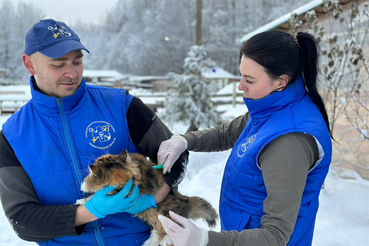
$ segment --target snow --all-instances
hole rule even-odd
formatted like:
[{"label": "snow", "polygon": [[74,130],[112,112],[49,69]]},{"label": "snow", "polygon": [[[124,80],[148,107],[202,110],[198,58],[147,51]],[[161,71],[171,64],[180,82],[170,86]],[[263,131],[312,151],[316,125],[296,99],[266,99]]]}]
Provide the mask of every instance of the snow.
[{"label": "snow", "polygon": [[118,79],[124,78],[126,77],[117,71],[113,70],[90,70],[86,69],[83,71],[83,75],[86,77],[112,77]]},{"label": "snow", "polygon": [[320,200],[320,207],[318,214],[315,230],[315,236],[313,245],[335,246],[344,245],[368,245],[369,239],[368,230],[369,232],[369,214],[368,197],[369,181],[361,179],[356,172],[351,172],[355,175],[346,175],[351,171],[337,170],[331,169],[325,183],[325,188],[321,191]]},{"label": "snow", "polygon": [[163,79],[161,80],[166,80],[170,78],[169,76],[130,76],[129,79],[131,81],[145,81],[158,80]]},{"label": "snow", "polygon": [[[313,243],[314,246],[346,246],[350,245],[361,246],[368,245],[369,239],[369,192],[369,181],[363,179],[355,172],[337,168],[332,166],[320,195],[320,207],[318,212]],[[218,210],[218,206],[221,182],[225,163],[231,151],[223,151],[225,152],[207,153],[199,153],[191,152],[186,177],[181,184],[179,189],[182,194],[192,196],[199,196],[207,200]],[[16,236],[0,207],[0,245],[17,246],[36,245],[36,244],[23,241]],[[235,117],[245,113],[247,109],[244,105],[236,105],[235,109],[230,105],[223,105],[226,117]],[[174,134],[184,133],[188,126],[181,123],[170,126]],[[209,229],[202,221],[195,221],[197,225],[205,229]],[[0,124],[4,123],[9,116],[0,116]],[[161,108],[158,113],[160,117],[166,112]],[[7,91],[17,91],[16,88],[7,87]],[[219,231],[220,226],[218,222],[217,227],[212,230]],[[1,92],[5,88],[0,88]]]},{"label": "snow", "polygon": [[30,95],[31,93],[30,86],[28,85],[20,85],[16,86],[0,86],[0,94],[4,93],[13,94],[25,94]]},{"label": "snow", "polygon": [[234,90],[237,94],[243,94],[242,92],[238,91],[237,87],[239,83],[230,83],[228,84],[219,90],[218,90],[216,94],[219,96],[220,95],[226,95],[233,94]]},{"label": "snow", "polygon": [[230,73],[222,68],[218,66],[215,67],[215,68],[211,70],[203,71],[202,74],[205,78],[214,79],[235,79],[240,77],[238,76],[236,76]]}]

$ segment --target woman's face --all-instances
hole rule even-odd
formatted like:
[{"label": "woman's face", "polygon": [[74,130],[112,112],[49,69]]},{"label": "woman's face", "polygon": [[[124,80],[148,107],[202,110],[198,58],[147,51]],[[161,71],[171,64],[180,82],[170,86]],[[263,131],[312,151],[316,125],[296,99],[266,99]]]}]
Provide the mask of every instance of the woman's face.
[{"label": "woman's face", "polygon": [[264,67],[248,57],[242,56],[241,61],[239,68],[242,77],[237,89],[244,92],[244,97],[252,100],[264,98],[281,87],[280,83],[281,83],[280,79],[272,80],[269,76],[265,71]]}]

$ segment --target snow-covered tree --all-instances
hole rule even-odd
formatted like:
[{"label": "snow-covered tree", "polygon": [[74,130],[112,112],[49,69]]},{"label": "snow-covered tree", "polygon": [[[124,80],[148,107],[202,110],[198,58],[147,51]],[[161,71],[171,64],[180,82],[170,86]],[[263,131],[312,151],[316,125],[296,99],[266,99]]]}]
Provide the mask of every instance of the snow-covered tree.
[{"label": "snow-covered tree", "polygon": [[[176,73],[183,73],[182,65],[187,53],[187,48],[195,43],[196,33],[196,0],[181,1],[165,0],[156,1],[148,0],[119,0],[114,8],[107,12],[104,19],[100,21],[98,25],[87,25],[81,22],[67,24],[76,31],[85,46],[92,52],[84,57],[85,69],[113,69],[125,74],[146,75],[162,75],[171,70]],[[286,0],[282,2],[275,0],[203,0],[202,17],[202,44],[205,45],[207,54],[223,68],[234,74],[238,74],[239,49],[241,45],[239,41],[243,35],[311,0]],[[35,4],[31,3],[15,6],[12,1],[8,0],[0,4],[0,25],[2,32],[0,36],[0,66],[9,70],[12,77],[21,77],[27,74],[21,61],[18,57],[23,51],[25,31],[45,16],[34,8]],[[164,37],[169,37],[166,42]]]},{"label": "snow-covered tree", "polygon": [[[119,0],[115,8],[108,13],[105,20],[99,28],[92,32],[88,31],[84,32],[78,31],[83,42],[92,53],[85,57],[85,68],[90,69],[114,69],[120,72],[138,75],[162,75],[170,70],[177,73],[183,73],[182,65],[187,53],[186,48],[195,43],[196,31],[196,0],[181,1],[165,0],[158,1],[146,0]],[[239,40],[244,34],[288,12],[310,0],[287,0],[281,3],[280,1],[254,0],[247,1],[241,0],[203,0],[202,37],[202,42],[205,46],[207,54],[223,68],[234,74],[238,74],[239,51],[240,45]],[[165,37],[170,38],[165,41]]]},{"label": "snow-covered tree", "polygon": [[17,47],[14,44],[16,41],[15,22],[16,20],[14,7],[10,1],[4,1],[1,6],[0,13],[0,26],[1,30],[0,41],[0,66],[8,71],[7,77],[11,77],[14,73],[14,65],[15,65],[12,61],[14,57],[14,53]]},{"label": "snow-covered tree", "polygon": [[369,108],[368,104],[369,92],[369,58],[367,52],[369,48],[369,3],[356,0],[352,1],[345,12],[342,6],[338,1],[330,0],[324,0],[324,7],[329,17],[326,21],[322,22],[317,17],[315,11],[310,11],[305,15],[306,23],[299,21],[296,15],[293,15],[290,21],[292,31],[307,31],[313,34],[319,43],[321,52],[320,56],[319,87],[325,101],[330,121],[330,127],[337,142],[333,143],[334,151],[333,159],[335,164],[348,163],[360,168],[369,170],[369,157],[366,152],[369,146]]},{"label": "snow-covered tree", "polygon": [[186,59],[185,57],[183,68],[185,73],[181,74],[170,73],[173,81],[173,87],[170,91],[165,103],[166,113],[162,118],[170,123],[179,122],[189,123],[188,131],[193,131],[202,126],[207,127],[220,123],[221,117],[214,104],[211,100],[211,97],[217,89],[217,85],[213,80],[207,79],[201,75],[205,72],[215,69],[215,62],[208,58],[203,46],[195,46],[197,45],[191,47]]},{"label": "snow-covered tree", "polygon": [[1,31],[0,38],[0,67],[4,68],[8,71],[7,78],[17,78],[28,77],[29,75],[27,71],[23,66],[22,60],[21,58],[24,51],[24,42],[27,31],[31,28],[33,24],[37,22],[45,16],[41,9],[37,8],[31,3],[27,3],[19,2],[16,6],[9,0],[0,3],[0,27]]}]

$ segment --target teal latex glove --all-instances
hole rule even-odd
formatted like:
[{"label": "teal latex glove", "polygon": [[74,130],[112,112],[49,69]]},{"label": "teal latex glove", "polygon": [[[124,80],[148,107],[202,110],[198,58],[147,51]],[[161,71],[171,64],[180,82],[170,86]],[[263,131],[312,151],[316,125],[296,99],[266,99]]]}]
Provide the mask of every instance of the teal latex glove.
[{"label": "teal latex glove", "polygon": [[136,214],[141,212],[149,208],[153,207],[157,207],[155,203],[155,200],[153,195],[145,195],[141,196],[137,196],[139,197],[135,200],[134,205],[126,209],[123,211],[131,214]]},{"label": "teal latex glove", "polygon": [[117,187],[108,186],[103,189],[96,192],[85,204],[85,206],[89,212],[93,214],[98,218],[103,218],[107,215],[121,212],[125,212],[126,209],[132,207],[136,202],[139,197],[139,190],[137,186],[134,187],[131,195],[127,197],[132,187],[132,178],[123,188],[123,189],[113,196],[108,194]]}]

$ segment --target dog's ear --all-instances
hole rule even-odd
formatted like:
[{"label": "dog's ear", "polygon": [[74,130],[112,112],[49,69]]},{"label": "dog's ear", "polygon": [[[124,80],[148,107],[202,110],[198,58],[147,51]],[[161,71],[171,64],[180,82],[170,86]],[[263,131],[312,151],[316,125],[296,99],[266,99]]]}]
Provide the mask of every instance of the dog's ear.
[{"label": "dog's ear", "polygon": [[100,167],[95,165],[89,165],[89,167],[91,171],[92,174],[97,177],[100,177],[102,172]]},{"label": "dog's ear", "polygon": [[125,149],[119,154],[118,159],[121,160],[122,162],[126,162],[127,156],[128,155],[126,150]]}]

